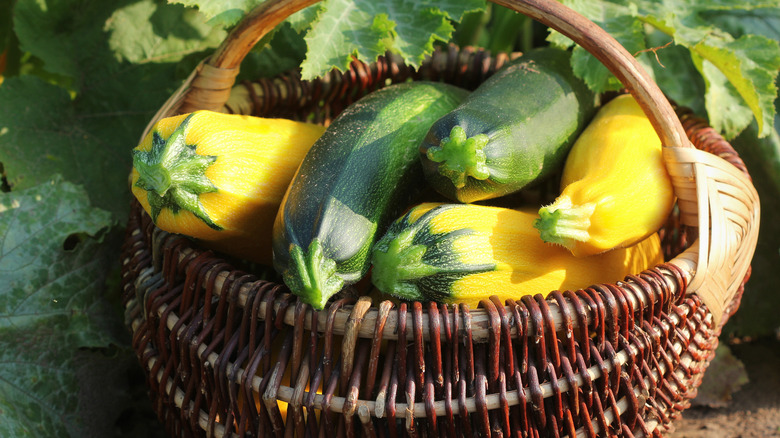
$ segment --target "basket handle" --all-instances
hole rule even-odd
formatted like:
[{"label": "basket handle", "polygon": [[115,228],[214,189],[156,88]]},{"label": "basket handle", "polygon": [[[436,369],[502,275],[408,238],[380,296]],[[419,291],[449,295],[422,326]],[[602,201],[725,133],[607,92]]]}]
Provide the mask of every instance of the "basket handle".
[{"label": "basket handle", "polygon": [[[614,74],[634,97],[643,109],[659,136],[663,145],[673,147],[692,147],[676,114],[668,101],[652,79],[630,53],[603,29],[571,9],[554,0],[490,0],[495,3],[526,15],[564,34],[592,54]],[[218,109],[226,102],[241,62],[258,41],[293,13],[316,3],[320,0],[268,0],[253,10],[237,25],[209,59],[197,70],[208,70],[204,74],[208,79],[189,84],[190,88],[176,112],[185,113],[198,109]]]}]

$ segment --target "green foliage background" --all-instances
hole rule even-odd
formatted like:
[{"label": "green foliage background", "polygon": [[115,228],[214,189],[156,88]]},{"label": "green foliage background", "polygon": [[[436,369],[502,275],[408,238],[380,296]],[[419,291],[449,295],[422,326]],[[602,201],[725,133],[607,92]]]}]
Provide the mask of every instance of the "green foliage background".
[{"label": "green foliage background", "polygon": [[[160,432],[146,400],[142,375],[131,351],[119,301],[118,260],[130,198],[127,181],[131,150],[149,119],[198,63],[224,39],[228,28],[259,0],[184,0],[168,2],[160,0],[0,0],[0,53],[6,52],[6,64],[0,89],[0,163],[3,177],[0,207],[0,436],[154,436]],[[780,294],[773,293],[780,278],[780,220],[780,119],[776,114],[776,81],[780,60],[780,4],[776,1],[678,1],[566,0],[568,4],[606,28],[639,58],[670,97],[710,118],[711,123],[729,137],[747,163],[763,201],[761,234],[753,272],[740,310],[726,328],[727,336],[768,336],[779,328]],[[314,77],[334,67],[344,68],[353,54],[369,61],[386,50],[394,50],[416,66],[434,46],[448,41],[479,45],[495,51],[524,50],[547,43],[569,46],[569,41],[518,14],[474,0],[415,1],[411,0],[329,0],[294,15],[268,39],[270,49],[254,51],[242,65],[242,77],[269,76],[301,65],[304,77]],[[584,51],[575,48],[574,67],[595,90],[612,89],[620,85]]]}]

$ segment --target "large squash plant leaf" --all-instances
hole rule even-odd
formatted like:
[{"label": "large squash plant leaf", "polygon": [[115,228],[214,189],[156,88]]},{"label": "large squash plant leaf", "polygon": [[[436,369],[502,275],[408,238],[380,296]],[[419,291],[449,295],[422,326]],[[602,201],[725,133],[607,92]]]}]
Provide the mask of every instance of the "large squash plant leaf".
[{"label": "large squash plant leaf", "polygon": [[[780,68],[780,42],[758,35],[744,35],[736,39],[728,33],[714,27],[700,16],[703,6],[698,8],[688,8],[686,16],[681,13],[670,15],[669,11],[648,10],[644,21],[673,37],[675,42],[688,48],[696,66],[707,84],[705,103],[711,124],[729,138],[736,136],[750,123],[750,112],[757,121],[760,135],[765,136],[771,132],[774,118],[774,100],[777,90],[774,82]],[[732,104],[746,109],[740,114],[726,111]],[[745,8],[751,8],[760,2],[749,3]],[[739,8],[738,4],[732,7]]]},{"label": "large squash plant leaf", "polygon": [[370,0],[326,0],[319,15],[305,38],[307,43],[307,56],[302,66],[303,79],[310,79],[321,75],[334,68],[345,70],[354,57],[366,62],[371,62],[389,50],[402,56],[405,62],[413,66],[418,66],[428,54],[432,53],[435,41],[448,41],[454,30],[451,21],[459,21],[464,13],[485,8],[485,2],[481,0],[455,1]]},{"label": "large squash plant leaf", "polygon": [[151,0],[142,0],[116,10],[106,23],[106,29],[110,35],[108,40],[111,51],[120,58],[136,64],[172,62],[177,62],[189,54],[201,52],[205,49],[218,46],[225,38],[226,32],[222,27],[207,23],[205,17],[196,10],[179,5],[166,5],[162,8],[159,3]]},{"label": "large squash plant leaf", "polygon": [[[292,15],[288,20],[295,30],[306,33],[307,55],[301,66],[303,79],[312,79],[322,75],[334,68],[346,70],[354,57],[370,63],[389,50],[401,55],[408,64],[418,66],[425,56],[432,53],[435,41],[448,41],[454,32],[453,22],[458,22],[465,13],[485,9],[485,0],[325,0],[320,3]],[[245,13],[258,4],[258,0],[232,0],[228,2],[209,0],[174,0],[188,6],[195,6],[212,20],[224,25],[232,25]]]},{"label": "large squash plant leaf", "polygon": [[29,189],[0,194],[0,271],[4,280],[0,283],[0,436],[9,437],[38,436],[75,436],[80,431],[78,371],[81,349],[105,347],[118,341],[118,329],[106,309],[105,281],[117,255],[114,249],[102,241],[113,238],[108,233],[114,223],[109,212],[91,207],[84,189],[55,177],[48,182]]},{"label": "large squash plant leaf", "polygon": [[[780,68],[780,45],[776,39],[761,35],[743,35],[736,37],[717,26],[718,22],[709,18],[714,15],[733,14],[729,21],[732,27],[735,20],[754,17],[750,12],[766,8],[777,9],[777,2],[772,0],[748,2],[737,0],[699,1],[671,0],[667,1],[589,0],[561,0],[564,4],[581,13],[608,31],[634,55],[649,51],[657,55],[658,64],[649,66],[652,73],[667,68],[664,63],[667,44],[649,47],[643,35],[647,26],[666,35],[667,43],[684,48],[693,62],[686,65],[694,68],[674,72],[681,83],[702,78],[705,85],[704,104],[712,126],[729,138],[734,137],[750,124],[753,117],[757,121],[760,135],[765,136],[771,132],[775,110],[773,104],[777,89],[774,82]],[[604,91],[618,86],[607,71],[592,68],[596,60],[582,60],[593,57],[576,48],[572,61],[576,74],[584,78],[595,91]],[[554,33],[548,39],[555,44],[568,47],[570,41]],[[671,92],[664,87],[669,81],[660,81],[663,90],[676,100],[675,91],[684,91],[683,87],[670,86]],[[660,74],[665,79],[673,79],[671,74]],[[685,66],[680,63],[673,60],[674,66]],[[670,56],[677,58],[677,51]]]},{"label": "large squash plant leaf", "polygon": [[171,3],[178,3],[190,7],[197,7],[204,16],[208,19],[210,23],[217,24],[226,27],[232,26],[237,22],[250,10],[261,3],[263,0],[170,0]]},{"label": "large squash plant leaf", "polygon": [[92,115],[79,110],[85,100],[73,101],[65,89],[45,82],[34,75],[8,78],[0,89],[0,99],[4,104],[0,106],[0,160],[3,164],[8,181],[14,190],[30,188],[40,184],[56,173],[63,175],[66,180],[83,185],[88,188],[91,201],[96,205],[114,212],[117,218],[126,217],[128,201],[127,177],[130,167],[129,152],[137,138],[132,131],[141,129],[144,117],[139,114],[122,116],[94,107]]},{"label": "large squash plant leaf", "polygon": [[32,76],[8,77],[0,89],[0,159],[12,189],[24,189],[40,184],[53,173],[62,174],[66,180],[83,185],[95,206],[111,211],[119,221],[126,217],[129,195],[127,176],[130,170],[130,151],[137,143],[145,124],[184,78],[177,64],[188,54],[199,53],[217,44],[223,33],[203,24],[205,19],[193,10],[152,0],[109,2],[69,0],[48,1],[18,0],[14,9],[14,24],[22,48],[42,61],[44,68],[64,79],[54,84]]}]

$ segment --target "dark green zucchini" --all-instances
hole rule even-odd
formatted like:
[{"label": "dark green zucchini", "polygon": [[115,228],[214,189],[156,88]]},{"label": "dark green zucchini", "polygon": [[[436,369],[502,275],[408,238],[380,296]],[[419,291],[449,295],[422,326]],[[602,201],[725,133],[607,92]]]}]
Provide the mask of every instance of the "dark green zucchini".
[{"label": "dark green zucchini", "polygon": [[570,66],[570,57],[568,51],[552,48],[541,48],[525,54],[502,68],[470,94],[462,104],[433,124],[419,148],[426,177],[436,191],[451,199],[467,203],[499,197],[515,192],[561,168],[565,157],[577,136],[594,113],[594,96],[583,82],[574,76]]},{"label": "dark green zucchini", "polygon": [[432,123],[458,105],[467,96],[467,91],[447,84],[424,82],[410,82],[390,86],[371,93],[350,106],[337,117],[305,157],[287,191],[276,218],[273,234],[274,265],[291,291],[316,309],[322,309],[330,297],[347,285],[354,283],[364,277],[370,265],[370,250],[376,239],[401,210],[409,206],[415,195],[426,185],[418,155],[418,147]]}]

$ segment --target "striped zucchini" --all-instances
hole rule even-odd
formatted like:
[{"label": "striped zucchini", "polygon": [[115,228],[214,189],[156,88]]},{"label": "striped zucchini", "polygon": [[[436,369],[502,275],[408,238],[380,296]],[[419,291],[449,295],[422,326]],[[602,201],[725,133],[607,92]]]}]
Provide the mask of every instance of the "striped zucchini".
[{"label": "striped zucchini", "polygon": [[470,204],[452,204],[426,203],[415,207],[391,225],[386,234],[375,244],[372,255],[372,282],[380,291],[406,300],[433,301],[448,303],[465,303],[474,307],[483,299],[496,294],[503,300],[519,298],[524,295],[546,294],[555,290],[580,289],[594,284],[622,280],[627,274],[636,273],[663,261],[659,238],[656,233],[634,246],[584,258],[575,257],[563,247],[545,243],[534,228],[535,212]]}]

